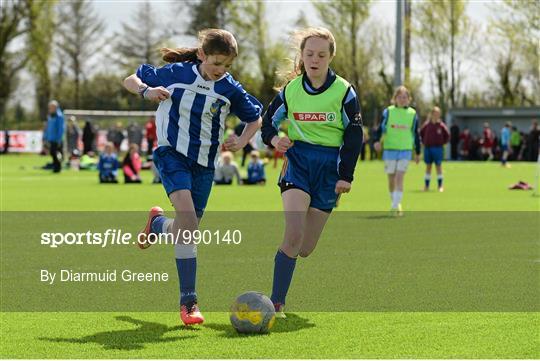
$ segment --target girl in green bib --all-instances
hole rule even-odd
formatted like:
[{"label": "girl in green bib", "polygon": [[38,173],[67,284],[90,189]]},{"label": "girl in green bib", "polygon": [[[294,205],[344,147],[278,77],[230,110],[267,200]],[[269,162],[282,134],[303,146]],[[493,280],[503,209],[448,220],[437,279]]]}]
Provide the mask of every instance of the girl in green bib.
[{"label": "girl in green bib", "polygon": [[[355,90],[347,81],[336,74],[329,66],[336,52],[335,40],[331,32],[323,28],[310,28],[299,32],[299,63],[295,65],[293,77],[273,100],[264,116],[262,130],[263,141],[286,155],[279,181],[286,223],[283,241],[276,254],[271,298],[276,309],[278,317],[284,317],[283,308],[298,256],[307,257],[312,253],[339,195],[350,191],[355,167],[361,148],[363,136],[359,102]],[[285,120],[289,120],[288,135],[279,136],[280,124]]]},{"label": "girl in green bib", "polygon": [[402,216],[403,212],[401,203],[403,195],[403,188],[404,176],[407,170],[410,159],[411,161],[413,146],[415,150],[414,160],[418,165],[420,150],[420,138],[417,130],[418,124],[418,120],[416,110],[409,106],[411,100],[409,90],[404,86],[400,86],[396,90],[392,99],[392,105],[387,108],[383,111],[382,119],[376,135],[374,146],[378,153],[381,148],[380,140],[383,139],[384,149],[383,156],[383,160],[385,164],[385,171],[388,176],[388,185],[391,201],[391,214],[397,216]]}]

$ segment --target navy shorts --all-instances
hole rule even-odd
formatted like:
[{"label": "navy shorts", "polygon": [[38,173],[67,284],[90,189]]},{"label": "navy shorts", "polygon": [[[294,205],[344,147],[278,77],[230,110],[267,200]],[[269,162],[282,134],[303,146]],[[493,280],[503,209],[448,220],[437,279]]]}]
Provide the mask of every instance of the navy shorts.
[{"label": "navy shorts", "polygon": [[279,184],[283,191],[293,188],[298,188],[309,194],[311,198],[310,207],[328,211],[336,206],[337,195],[335,191],[336,184],[339,179],[337,161],[339,154],[339,148],[327,147],[318,145],[314,145],[296,140],[294,144],[285,154],[286,159],[280,177]]},{"label": "navy shorts", "polygon": [[426,164],[430,164],[434,163],[438,166],[441,165],[443,158],[443,147],[441,146],[425,146],[424,149],[424,161]]},{"label": "navy shorts", "polygon": [[178,190],[190,190],[195,209],[198,217],[202,217],[211,191],[214,175],[214,169],[202,166],[195,161],[185,156],[169,146],[160,146],[153,152],[153,161],[160,175],[164,187],[168,196],[172,193]]}]

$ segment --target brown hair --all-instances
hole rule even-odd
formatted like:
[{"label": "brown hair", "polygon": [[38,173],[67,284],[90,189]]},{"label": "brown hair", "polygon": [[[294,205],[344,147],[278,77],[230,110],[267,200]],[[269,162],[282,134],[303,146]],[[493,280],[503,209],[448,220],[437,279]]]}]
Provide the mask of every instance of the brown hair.
[{"label": "brown hair", "polygon": [[162,48],[161,51],[163,60],[170,63],[179,62],[196,62],[198,59],[197,53],[200,48],[207,55],[222,55],[236,57],[238,54],[238,48],[237,41],[231,33],[225,30],[219,29],[203,29],[198,34],[199,47],[185,47],[173,49],[167,48]]},{"label": "brown hair", "polygon": [[301,58],[302,53],[309,38],[316,37],[329,41],[330,58],[336,54],[336,42],[334,36],[328,29],[321,27],[311,27],[303,29],[297,30],[292,35],[292,41],[293,46],[297,52],[296,58],[290,62],[294,63],[294,70],[280,75],[285,78],[284,84],[277,89],[282,88],[286,83],[295,77],[305,72],[304,64]]},{"label": "brown hair", "polygon": [[396,98],[399,94],[403,92],[407,93],[408,98],[408,102],[410,103],[412,99],[409,91],[405,86],[401,85],[402,86],[397,87],[392,97],[391,102],[394,105],[396,105]]}]

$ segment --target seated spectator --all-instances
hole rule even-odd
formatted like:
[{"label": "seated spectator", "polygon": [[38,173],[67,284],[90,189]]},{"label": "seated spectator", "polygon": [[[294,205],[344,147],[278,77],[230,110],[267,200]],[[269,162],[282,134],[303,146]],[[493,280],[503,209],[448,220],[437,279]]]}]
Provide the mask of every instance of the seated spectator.
[{"label": "seated spectator", "polygon": [[138,152],[139,148],[136,144],[130,144],[129,150],[125,157],[123,161],[123,165],[124,179],[126,184],[131,183],[141,183],[142,181],[140,177],[140,171],[142,166],[142,162]]},{"label": "seated spectator", "polygon": [[219,162],[215,172],[214,181],[216,185],[231,185],[235,176],[239,184],[241,184],[241,181],[239,171],[237,164],[233,160],[233,156],[231,152],[226,151],[221,154],[221,158]]},{"label": "seated spectator", "polygon": [[117,156],[114,152],[114,145],[110,142],[105,145],[104,153],[100,155],[98,166],[100,183],[118,183],[117,176],[117,171],[119,167]]},{"label": "seated spectator", "polygon": [[248,175],[246,176],[248,177],[243,179],[243,184],[249,185],[258,184],[264,185],[266,182],[265,176],[264,163],[260,160],[260,156],[258,151],[252,151],[250,155],[251,156],[250,161],[248,164],[247,171]]},{"label": "seated spectator", "polygon": [[81,170],[95,170],[97,169],[98,159],[95,158],[95,154],[91,151],[86,154],[83,154],[80,159],[79,168]]}]

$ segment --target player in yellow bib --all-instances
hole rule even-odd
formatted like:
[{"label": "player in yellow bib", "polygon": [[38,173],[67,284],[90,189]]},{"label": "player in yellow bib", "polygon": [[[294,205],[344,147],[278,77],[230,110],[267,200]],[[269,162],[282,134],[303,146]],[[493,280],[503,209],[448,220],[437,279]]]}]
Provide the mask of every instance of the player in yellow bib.
[{"label": "player in yellow bib", "polygon": [[[359,102],[354,88],[344,79],[334,73],[329,67],[336,50],[334,36],[325,28],[310,28],[299,33],[300,47],[300,62],[293,73],[294,77],[274,99],[263,119],[262,134],[263,141],[285,154],[286,159],[279,179],[286,222],[284,237],[275,257],[272,298],[278,317],[284,317],[283,308],[298,256],[307,257],[313,252],[328,218],[336,203],[338,195],[350,191],[355,167],[361,148],[363,136]],[[285,120],[289,121],[288,136],[279,136],[280,123]]]},{"label": "player in yellow bib", "polygon": [[396,90],[392,99],[393,104],[384,110],[381,122],[376,135],[374,146],[378,153],[382,147],[380,141],[382,137],[384,147],[383,158],[385,165],[385,171],[388,176],[388,185],[391,201],[391,211],[392,215],[399,216],[403,215],[403,211],[401,203],[403,195],[403,188],[404,176],[407,170],[410,159],[411,161],[413,146],[415,150],[414,160],[418,165],[420,150],[420,138],[417,130],[418,126],[418,121],[416,110],[409,105],[411,100],[408,89],[403,86],[399,86]]}]

